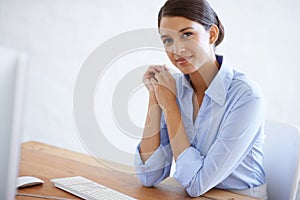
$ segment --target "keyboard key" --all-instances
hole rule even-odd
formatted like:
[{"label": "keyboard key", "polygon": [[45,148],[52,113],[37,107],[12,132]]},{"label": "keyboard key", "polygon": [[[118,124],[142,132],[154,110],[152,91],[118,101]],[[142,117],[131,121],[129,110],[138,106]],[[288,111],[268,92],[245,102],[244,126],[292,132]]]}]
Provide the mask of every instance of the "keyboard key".
[{"label": "keyboard key", "polygon": [[52,179],[51,180],[55,185],[55,187],[59,188],[84,199],[93,200],[136,200],[136,199],[127,195],[107,187],[95,182],[80,176],[74,176],[76,177],[71,177]]}]

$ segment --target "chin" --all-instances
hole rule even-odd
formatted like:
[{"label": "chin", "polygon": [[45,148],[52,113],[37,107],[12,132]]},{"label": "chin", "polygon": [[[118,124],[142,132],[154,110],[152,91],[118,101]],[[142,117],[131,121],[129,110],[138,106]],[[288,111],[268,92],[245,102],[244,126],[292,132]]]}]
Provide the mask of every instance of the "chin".
[{"label": "chin", "polygon": [[176,65],[177,68],[184,74],[190,74],[195,72],[196,71],[198,70],[191,65],[184,66],[178,65],[180,66]]}]

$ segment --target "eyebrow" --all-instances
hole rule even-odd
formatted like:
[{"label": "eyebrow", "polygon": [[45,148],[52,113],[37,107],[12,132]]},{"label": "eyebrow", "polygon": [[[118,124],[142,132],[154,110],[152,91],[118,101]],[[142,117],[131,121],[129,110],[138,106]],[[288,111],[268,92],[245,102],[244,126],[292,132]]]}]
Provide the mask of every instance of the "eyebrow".
[{"label": "eyebrow", "polygon": [[[189,29],[196,29],[193,27],[186,27],[182,29],[177,32],[182,32]],[[168,35],[161,35],[161,39],[162,38],[168,37]]]},{"label": "eyebrow", "polygon": [[196,29],[193,27],[187,27],[182,29],[178,32],[182,32],[189,29]]}]

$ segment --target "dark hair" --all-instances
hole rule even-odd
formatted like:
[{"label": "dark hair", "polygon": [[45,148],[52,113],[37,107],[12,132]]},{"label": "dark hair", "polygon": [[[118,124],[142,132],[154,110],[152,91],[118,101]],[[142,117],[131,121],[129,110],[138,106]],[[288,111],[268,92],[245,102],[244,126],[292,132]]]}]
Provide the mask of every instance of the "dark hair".
[{"label": "dark hair", "polygon": [[167,16],[173,17],[174,16],[180,16],[197,22],[204,26],[204,27],[207,31],[214,23],[219,29],[219,33],[217,41],[215,42],[215,46],[219,45],[222,41],[224,37],[224,28],[217,15],[206,0],[167,0],[167,1],[161,8],[158,15],[158,27],[160,27],[160,22],[162,18],[162,17]]}]

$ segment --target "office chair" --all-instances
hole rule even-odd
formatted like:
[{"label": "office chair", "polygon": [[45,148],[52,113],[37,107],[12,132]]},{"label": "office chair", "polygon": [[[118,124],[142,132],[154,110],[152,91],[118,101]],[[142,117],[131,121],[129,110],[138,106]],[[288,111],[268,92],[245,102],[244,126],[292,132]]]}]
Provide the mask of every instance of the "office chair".
[{"label": "office chair", "polygon": [[299,129],[291,125],[272,121],[267,121],[265,125],[265,136],[266,134],[265,143],[263,148],[264,156],[264,165],[266,174],[267,188],[268,196],[270,200],[294,200],[296,196],[296,192],[297,190],[299,177],[300,157],[300,136]]}]

